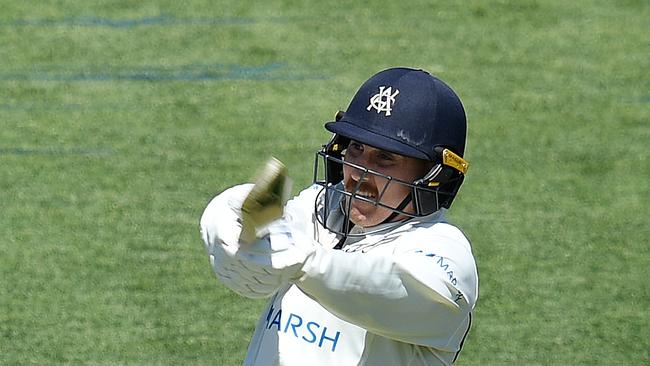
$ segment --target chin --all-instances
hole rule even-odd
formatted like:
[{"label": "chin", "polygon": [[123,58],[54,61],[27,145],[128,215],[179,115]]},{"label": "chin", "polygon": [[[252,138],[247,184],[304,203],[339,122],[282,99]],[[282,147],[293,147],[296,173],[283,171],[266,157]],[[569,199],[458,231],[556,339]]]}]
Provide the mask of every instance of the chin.
[{"label": "chin", "polygon": [[356,225],[362,227],[366,228],[375,226],[380,224],[384,222],[389,216],[390,212],[385,214],[382,212],[368,212],[362,213],[353,209],[350,216],[350,221]]}]

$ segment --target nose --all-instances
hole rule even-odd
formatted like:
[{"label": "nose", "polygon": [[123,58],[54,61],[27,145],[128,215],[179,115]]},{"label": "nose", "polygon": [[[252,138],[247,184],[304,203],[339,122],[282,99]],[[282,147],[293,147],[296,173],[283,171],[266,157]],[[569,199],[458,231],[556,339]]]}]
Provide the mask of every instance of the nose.
[{"label": "nose", "polygon": [[369,158],[367,152],[363,152],[354,156],[346,156],[345,162],[346,161],[354,165],[344,167],[347,168],[350,178],[356,182],[366,182],[369,178],[366,169],[368,168]]},{"label": "nose", "polygon": [[350,171],[350,177],[353,181],[358,182],[364,182],[368,181],[368,176],[367,172],[354,167],[349,167]]}]

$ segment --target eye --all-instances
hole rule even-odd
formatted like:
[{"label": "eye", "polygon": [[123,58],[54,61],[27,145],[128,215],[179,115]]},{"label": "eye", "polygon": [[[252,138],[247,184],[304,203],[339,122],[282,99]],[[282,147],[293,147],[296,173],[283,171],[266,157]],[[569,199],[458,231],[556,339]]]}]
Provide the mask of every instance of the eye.
[{"label": "eye", "polygon": [[378,154],[378,158],[381,160],[385,160],[390,161],[394,160],[394,158],[391,154],[382,152]]},{"label": "eye", "polygon": [[358,156],[362,154],[364,149],[363,145],[359,143],[352,141],[354,142],[350,142],[345,152],[346,157],[347,156]]},{"label": "eye", "polygon": [[377,155],[377,160],[379,165],[382,166],[389,166],[395,163],[395,156],[389,153],[381,152]]},{"label": "eye", "polygon": [[351,142],[348,148],[352,150],[363,151],[363,145],[359,143],[355,142]]}]

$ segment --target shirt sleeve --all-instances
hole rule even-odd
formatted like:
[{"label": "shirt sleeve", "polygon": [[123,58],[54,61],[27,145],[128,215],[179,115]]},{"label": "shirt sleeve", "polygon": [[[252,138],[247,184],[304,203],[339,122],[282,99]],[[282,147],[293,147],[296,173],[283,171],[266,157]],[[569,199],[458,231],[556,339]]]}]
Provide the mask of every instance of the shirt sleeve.
[{"label": "shirt sleeve", "polygon": [[317,221],[315,217],[315,208],[314,203],[322,187],[315,184],[303,190],[296,196],[289,200],[286,204],[284,210],[284,218],[288,224],[292,227],[292,229],[308,237],[316,237],[315,233],[316,229]]},{"label": "shirt sleeve", "polygon": [[467,240],[461,232],[451,225],[440,223],[429,227],[415,229],[395,239],[395,251],[390,253],[377,251],[347,253],[339,250],[320,249],[303,268],[305,275],[296,283],[300,289],[338,317],[382,336],[406,342],[453,350],[458,347],[457,339],[467,330],[469,313],[473,310],[478,291],[476,266]]}]

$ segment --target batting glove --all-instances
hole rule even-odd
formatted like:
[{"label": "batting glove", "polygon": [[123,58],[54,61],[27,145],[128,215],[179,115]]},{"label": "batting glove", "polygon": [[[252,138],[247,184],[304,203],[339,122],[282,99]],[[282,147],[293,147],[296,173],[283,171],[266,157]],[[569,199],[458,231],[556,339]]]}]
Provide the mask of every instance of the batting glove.
[{"label": "batting glove", "polygon": [[230,188],[214,198],[201,218],[201,233],[214,272],[223,284],[240,295],[251,298],[262,298],[270,296],[290,282],[302,276],[301,268],[307,259],[315,252],[317,247],[304,231],[303,225],[293,224],[285,219],[279,219],[267,226],[262,238],[249,245],[239,243],[239,236],[241,232],[241,204],[253,186],[248,184]]},{"label": "batting glove", "polygon": [[[277,287],[267,295],[273,294],[276,290],[297,279],[304,275],[302,268],[304,264],[315,252],[319,247],[313,240],[304,233],[304,229],[292,225],[284,219],[279,219],[269,225],[266,229],[267,235],[250,245],[241,245],[235,255],[239,260],[239,267],[241,271],[253,276],[254,280],[262,284]],[[237,268],[232,268],[237,272]]]},{"label": "batting glove", "polygon": [[250,274],[240,270],[241,265],[236,253],[239,247],[238,242],[241,230],[240,217],[240,209],[243,201],[252,188],[253,184],[245,184],[230,188],[215,197],[209,204],[200,220],[201,234],[213,271],[222,283],[232,290],[241,295],[256,298],[266,294],[270,290],[264,285],[255,280]]}]

